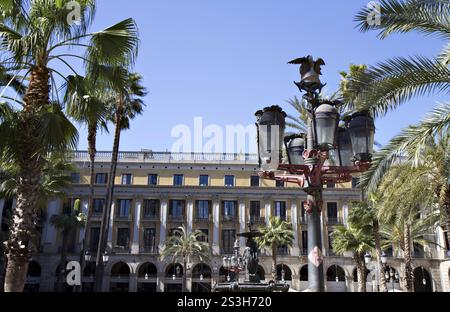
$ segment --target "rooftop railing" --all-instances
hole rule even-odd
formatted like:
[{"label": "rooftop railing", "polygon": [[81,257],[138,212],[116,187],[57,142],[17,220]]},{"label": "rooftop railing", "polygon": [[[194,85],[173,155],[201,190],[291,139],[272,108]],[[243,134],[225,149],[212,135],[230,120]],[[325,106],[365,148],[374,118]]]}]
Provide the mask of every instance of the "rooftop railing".
[{"label": "rooftop railing", "polygon": [[[119,162],[145,162],[184,163],[223,163],[258,164],[258,158],[257,154],[229,153],[180,153],[164,152],[142,151],[137,152],[119,152],[118,158]],[[72,161],[89,161],[89,155],[87,151],[74,151],[72,154]],[[112,151],[98,151],[96,154],[96,160],[106,162],[112,159]]]}]

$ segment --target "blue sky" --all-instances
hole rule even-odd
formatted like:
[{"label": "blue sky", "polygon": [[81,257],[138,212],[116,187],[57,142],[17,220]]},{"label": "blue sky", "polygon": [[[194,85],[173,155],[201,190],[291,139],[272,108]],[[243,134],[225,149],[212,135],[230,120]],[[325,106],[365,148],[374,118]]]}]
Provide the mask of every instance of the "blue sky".
[{"label": "blue sky", "polygon": [[[300,94],[292,82],[299,80],[298,67],[286,64],[289,60],[309,54],[324,58],[327,63],[323,70],[323,82],[328,83],[327,90],[330,94],[336,90],[339,79],[339,71],[347,69],[350,63],[374,64],[390,57],[416,55],[435,56],[444,44],[436,38],[427,38],[418,34],[396,35],[380,41],[375,32],[361,33],[355,28],[354,15],[369,2],[362,0],[341,1],[329,0],[312,1],[306,0],[214,0],[134,0],[124,1],[98,0],[97,14],[92,30],[100,30],[124,18],[133,17],[138,24],[141,42],[138,59],[135,70],[143,75],[149,93],[145,100],[145,113],[134,121],[130,130],[123,133],[120,150],[139,150],[143,148],[161,151],[168,150],[175,141],[170,132],[174,126],[181,124],[193,127],[194,116],[202,116],[204,124],[216,124],[220,126],[239,124],[249,125],[254,123],[254,112],[262,107],[278,104],[291,111],[285,101]],[[442,97],[426,97],[404,104],[400,109],[377,121],[377,141],[385,143],[407,125],[418,122]],[[101,135],[98,139],[98,150],[110,150],[112,146],[112,135]],[[80,128],[80,149],[86,149],[86,132]]]}]

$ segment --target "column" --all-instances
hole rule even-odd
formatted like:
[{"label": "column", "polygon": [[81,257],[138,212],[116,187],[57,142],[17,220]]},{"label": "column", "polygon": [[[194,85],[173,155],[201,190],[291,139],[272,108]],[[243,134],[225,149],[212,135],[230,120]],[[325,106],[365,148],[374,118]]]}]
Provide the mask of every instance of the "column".
[{"label": "column", "polygon": [[264,198],[265,202],[265,212],[266,224],[269,225],[271,214],[271,199],[270,197],[266,197]]},{"label": "column", "polygon": [[297,201],[298,200],[294,199],[291,202],[291,211],[292,225],[294,233],[294,237],[293,246],[291,251],[291,255],[294,256],[299,256],[300,254],[299,246],[298,233],[298,218]]},{"label": "column", "polygon": [[167,224],[168,206],[168,198],[166,197],[161,197],[160,221],[160,234],[159,247],[158,247],[160,251],[162,250],[165,244],[167,230],[166,229]]},{"label": "column", "polygon": [[[87,223],[84,227],[80,228],[79,234],[79,238],[78,242],[80,247],[80,252],[83,247],[83,242],[85,238],[88,224]],[[87,217],[89,209],[89,200],[87,199],[83,199],[81,203],[82,213]]]},{"label": "column", "polygon": [[137,273],[131,273],[129,279],[129,292],[137,292],[137,288],[138,278]]},{"label": "column", "polygon": [[[239,198],[239,217],[240,233],[246,232],[246,207],[245,202],[246,204],[246,199],[244,198]],[[246,245],[246,240],[244,237],[240,237],[240,245],[241,247],[245,247]]]},{"label": "column", "polygon": [[164,284],[165,276],[165,272],[158,272],[157,277],[158,275],[157,282],[157,292],[164,292]]},{"label": "column", "polygon": [[47,220],[45,221],[44,228],[44,236],[43,234],[44,240],[44,251],[47,251],[48,248],[51,248],[57,250],[56,244],[57,232],[56,228],[52,225],[50,221],[53,215],[57,215],[59,212],[60,204],[60,200],[56,199],[49,201],[47,205]]},{"label": "column", "polygon": [[346,202],[343,202],[342,209],[342,216],[344,225],[347,226],[348,224],[347,220],[348,216],[349,207],[348,202],[344,201]]},{"label": "column", "polygon": [[212,249],[213,255],[220,255],[219,231],[220,225],[220,202],[219,197],[215,197],[213,201],[213,240]]},{"label": "column", "polygon": [[192,233],[193,225],[194,204],[192,197],[193,196],[188,196],[187,199],[187,203],[186,208],[187,208],[186,212],[187,220],[187,231],[188,233]]},{"label": "column", "polygon": [[1,231],[2,224],[3,212],[5,201],[5,199],[1,198],[3,199],[0,199],[0,233]]},{"label": "column", "polygon": [[133,224],[133,238],[131,248],[131,253],[134,254],[139,254],[139,242],[140,234],[139,230],[140,226],[141,215],[142,199],[138,197],[135,201],[134,221]]},{"label": "column", "polygon": [[[113,237],[114,219],[116,202],[113,200],[111,207],[110,222],[108,231],[107,244],[107,249],[108,247],[111,251],[113,248]],[[107,207],[106,208],[107,210]]]}]

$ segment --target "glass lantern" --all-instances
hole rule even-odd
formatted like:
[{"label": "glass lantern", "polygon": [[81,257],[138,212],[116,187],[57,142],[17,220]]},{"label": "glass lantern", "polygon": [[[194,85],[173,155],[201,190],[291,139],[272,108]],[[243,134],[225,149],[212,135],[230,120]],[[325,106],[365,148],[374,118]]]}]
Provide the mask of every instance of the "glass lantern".
[{"label": "glass lantern", "polygon": [[263,171],[276,171],[282,160],[282,150],[285,126],[286,113],[278,106],[271,106],[273,107],[268,107],[255,113],[257,120],[258,149],[260,166]]},{"label": "glass lantern", "polygon": [[349,167],[354,165],[353,160],[352,162],[354,154],[353,153],[351,140],[349,131],[344,127],[340,127],[338,128],[338,132],[337,143],[338,141],[337,157],[338,165],[340,166]]},{"label": "glass lantern", "polygon": [[349,118],[348,125],[348,129],[350,136],[355,161],[360,161],[367,162],[371,161],[371,159],[373,152],[375,129],[375,125],[373,119],[368,111],[355,113]]},{"label": "glass lantern", "polygon": [[328,151],[334,149],[336,144],[337,130],[339,122],[339,113],[337,109],[333,106],[329,104],[322,104],[315,110],[314,115],[313,123],[315,138],[315,147],[321,151]]},{"label": "glass lantern", "polygon": [[303,155],[306,148],[306,139],[305,141],[306,135],[304,134],[300,134],[298,135],[294,135],[285,137],[284,142],[285,140],[285,146],[290,166],[291,165],[304,165],[304,160]]}]

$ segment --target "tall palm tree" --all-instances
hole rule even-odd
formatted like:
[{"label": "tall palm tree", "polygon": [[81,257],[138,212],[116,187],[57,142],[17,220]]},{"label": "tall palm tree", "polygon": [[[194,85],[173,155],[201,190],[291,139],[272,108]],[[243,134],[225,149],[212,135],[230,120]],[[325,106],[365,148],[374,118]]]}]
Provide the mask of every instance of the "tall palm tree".
[{"label": "tall palm tree", "polygon": [[[66,107],[67,114],[77,122],[85,125],[88,131],[87,139],[88,143],[88,151],[90,162],[90,177],[89,186],[90,190],[89,207],[86,224],[88,229],[92,215],[94,199],[95,169],[96,145],[97,135],[99,130],[108,132],[107,123],[114,102],[114,98],[109,91],[108,84],[98,79],[94,79],[90,76],[85,77],[77,75],[72,75],[67,78],[64,100]],[[80,259],[81,267],[84,268],[84,255],[87,249],[87,242],[85,237],[82,243],[82,249],[80,255]]]},{"label": "tall palm tree", "polygon": [[[413,283],[412,248],[413,244],[412,235],[412,229],[418,224],[422,216],[435,216],[434,206],[435,196],[431,186],[428,182],[428,169],[423,167],[413,168],[409,165],[397,165],[385,178],[379,190],[383,195],[378,212],[378,218],[387,224],[394,224],[399,230],[403,237],[399,241],[404,254],[404,265],[405,287],[408,292],[413,292]],[[436,224],[425,223],[428,225],[428,230]]]},{"label": "tall palm tree", "polygon": [[82,213],[81,202],[79,199],[76,199],[71,208],[70,214],[63,213],[58,215],[53,215],[50,221],[57,229],[61,231],[62,235],[62,245],[58,272],[56,282],[56,290],[60,292],[63,290],[64,282],[64,276],[65,268],[70,241],[77,231],[79,229],[85,227],[86,223],[86,214]]},{"label": "tall palm tree", "polygon": [[[376,199],[375,195],[371,195],[369,199],[365,201],[359,202],[353,202],[350,209],[350,213],[348,217],[348,222],[351,224],[355,224],[358,228],[362,228],[368,233],[372,232],[377,259],[377,267],[378,272],[383,272],[383,264],[381,260],[382,250],[382,244],[380,230],[380,223],[376,214],[376,207],[375,207],[377,199]],[[380,278],[379,283],[381,292],[387,292],[386,280],[384,274],[380,274],[379,277]]]},{"label": "tall palm tree", "polygon": [[161,259],[164,260],[170,259],[174,264],[181,259],[183,263],[183,278],[182,291],[186,293],[186,274],[187,264],[190,259],[196,258],[203,262],[205,261],[209,261],[211,257],[211,250],[209,244],[200,240],[200,237],[204,236],[203,231],[196,230],[189,234],[184,226],[179,227],[172,236],[168,238],[162,251],[161,252]]},{"label": "tall palm tree", "polygon": [[[0,152],[8,154],[9,158],[18,163],[20,170],[17,177],[18,185],[17,207],[14,212],[14,221],[7,246],[8,265],[5,282],[5,292],[19,292],[23,291],[29,260],[32,255],[29,249],[31,234],[34,230],[33,216],[38,198],[36,192],[42,176],[43,159],[49,152],[76,147],[77,131],[66,122],[60,106],[52,104],[53,100],[58,100],[57,76],[66,79],[54,63],[59,62],[71,71],[75,71],[67,59],[80,59],[90,64],[96,63],[107,64],[123,64],[125,60],[134,58],[138,39],[135,22],[130,18],[99,32],[88,33],[87,30],[92,21],[95,10],[95,0],[79,0],[80,18],[79,23],[69,23],[67,19],[72,10],[67,6],[69,0],[54,1],[38,0],[6,0],[0,2],[0,34],[3,51],[1,64],[12,77],[28,82],[24,96],[16,103],[22,107],[16,114],[15,127],[6,125],[3,130],[14,134],[11,139],[0,142]],[[82,49],[82,56],[73,53],[72,47]],[[4,88],[10,87],[13,79],[4,85]]]},{"label": "tall palm tree", "polygon": [[[102,222],[101,226],[99,244],[97,252],[96,267],[96,286],[98,291],[101,291],[104,267],[101,256],[106,249],[110,218],[111,208],[113,202],[116,171],[118,160],[121,132],[126,129],[130,129],[130,121],[143,112],[143,108],[144,104],[142,99],[146,94],[145,88],[142,85],[142,77],[136,73],[131,73],[123,68],[112,68],[113,75],[123,76],[122,84],[117,83],[113,88],[115,99],[115,103],[112,114],[112,120],[115,125],[114,139],[111,164],[108,183],[107,185],[106,204],[102,217]],[[109,81],[117,82],[114,79]]]},{"label": "tall palm tree", "polygon": [[260,249],[269,249],[272,254],[272,277],[274,281],[276,280],[277,268],[277,255],[278,247],[283,245],[292,246],[294,238],[294,233],[292,229],[292,225],[286,221],[282,221],[281,218],[272,216],[269,221],[268,225],[260,228],[262,236],[256,238],[256,241]]},{"label": "tall palm tree", "polygon": [[332,234],[332,243],[333,249],[338,254],[343,254],[346,252],[352,252],[357,269],[358,279],[358,292],[366,292],[366,274],[367,270],[364,259],[365,253],[374,249],[374,240],[370,230],[369,232],[366,226],[361,227],[356,224],[349,224],[349,226],[347,227],[340,225],[335,228]]}]

